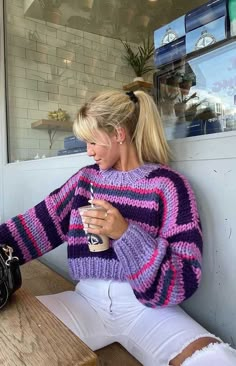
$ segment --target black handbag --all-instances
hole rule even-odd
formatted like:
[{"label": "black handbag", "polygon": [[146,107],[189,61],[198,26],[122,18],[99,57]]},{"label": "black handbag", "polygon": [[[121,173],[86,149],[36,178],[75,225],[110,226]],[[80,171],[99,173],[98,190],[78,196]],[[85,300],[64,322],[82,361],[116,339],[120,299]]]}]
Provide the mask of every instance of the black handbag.
[{"label": "black handbag", "polygon": [[7,303],[10,297],[15,291],[21,287],[22,281],[18,257],[13,256],[13,250],[11,246],[5,245],[0,245],[0,309],[4,307]]}]

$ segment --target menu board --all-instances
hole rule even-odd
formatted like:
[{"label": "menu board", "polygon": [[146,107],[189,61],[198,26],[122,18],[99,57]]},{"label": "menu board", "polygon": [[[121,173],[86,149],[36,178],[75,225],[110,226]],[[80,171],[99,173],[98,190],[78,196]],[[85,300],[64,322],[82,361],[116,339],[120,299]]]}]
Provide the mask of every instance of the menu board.
[{"label": "menu board", "polygon": [[186,50],[187,54],[204,48],[212,45],[226,38],[227,37],[226,24],[226,20],[225,16],[215,20],[201,27],[199,27],[191,31],[186,34]]},{"label": "menu board", "polygon": [[222,17],[226,17],[227,11],[226,0],[212,0],[201,6],[186,13],[185,20],[185,24],[186,32],[189,32],[197,28],[214,21],[215,20]]},{"label": "menu board", "polygon": [[173,21],[158,29],[154,31],[154,41],[155,49],[156,49],[176,40],[184,36],[185,34],[185,16],[183,15],[184,16],[180,17]]},{"label": "menu board", "polygon": [[158,67],[182,58],[186,55],[186,52],[185,37],[181,37],[183,38],[178,39],[175,41],[167,44],[161,47],[156,49],[154,56],[154,62],[157,67]]},{"label": "menu board", "polygon": [[[154,35],[155,52],[154,59],[155,65],[159,67],[180,59],[190,53],[197,51],[221,41],[227,38],[228,34],[227,0],[211,0],[201,6],[190,11],[181,17],[173,21],[165,26],[155,30]],[[231,25],[231,35],[236,35],[236,0],[228,0]]]}]

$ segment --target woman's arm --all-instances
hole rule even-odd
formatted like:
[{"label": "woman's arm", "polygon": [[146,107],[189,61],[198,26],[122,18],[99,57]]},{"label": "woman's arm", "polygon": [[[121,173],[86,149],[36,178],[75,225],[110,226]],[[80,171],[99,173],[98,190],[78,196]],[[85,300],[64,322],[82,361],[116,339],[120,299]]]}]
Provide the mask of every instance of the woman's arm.
[{"label": "woman's arm", "polygon": [[72,203],[73,201],[74,193],[78,180],[78,172],[59,188],[54,191],[41,202],[23,214],[20,214],[10,219],[0,226],[0,243],[5,243],[13,247],[14,255],[19,257],[21,264],[38,257],[55,248],[66,241]]},{"label": "woman's arm", "polygon": [[118,240],[114,241],[114,249],[121,263],[126,275],[127,280],[129,281],[138,300],[147,306],[152,307],[172,305],[178,304],[188,298],[195,292],[199,285],[201,273],[202,233],[194,195],[189,183],[182,177],[178,176],[179,187],[171,181],[167,183],[162,193],[163,211],[162,224],[159,231],[158,237],[155,238],[148,233],[139,224],[131,223],[125,233]]}]

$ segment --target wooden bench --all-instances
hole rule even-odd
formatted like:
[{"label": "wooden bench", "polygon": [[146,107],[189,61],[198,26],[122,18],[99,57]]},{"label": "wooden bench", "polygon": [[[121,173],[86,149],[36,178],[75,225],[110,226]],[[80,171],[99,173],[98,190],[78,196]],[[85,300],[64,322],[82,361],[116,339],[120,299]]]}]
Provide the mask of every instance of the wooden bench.
[{"label": "wooden bench", "polygon": [[[36,259],[22,266],[21,269],[23,280],[23,288],[29,290],[33,295],[37,296],[42,295],[53,294],[65,291],[74,289],[74,285],[70,282],[65,279],[57,273]],[[124,349],[119,343],[114,343],[110,345],[99,350],[95,352],[97,355],[99,360],[98,363],[99,366],[141,366],[141,364]]]},{"label": "wooden bench", "polygon": [[60,365],[67,366],[98,366],[98,356],[73,333],[28,290],[21,288],[14,294],[5,308],[0,311],[0,365],[3,366],[56,366]]}]

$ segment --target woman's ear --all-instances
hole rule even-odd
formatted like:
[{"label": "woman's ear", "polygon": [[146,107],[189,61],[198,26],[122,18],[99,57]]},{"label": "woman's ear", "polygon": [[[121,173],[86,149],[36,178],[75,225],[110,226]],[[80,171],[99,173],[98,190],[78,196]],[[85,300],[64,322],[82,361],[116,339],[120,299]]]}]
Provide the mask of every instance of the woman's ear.
[{"label": "woman's ear", "polygon": [[124,127],[118,127],[116,130],[116,138],[118,143],[123,143],[126,139],[126,135],[127,133]]}]

